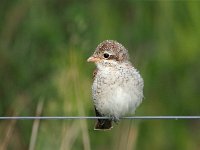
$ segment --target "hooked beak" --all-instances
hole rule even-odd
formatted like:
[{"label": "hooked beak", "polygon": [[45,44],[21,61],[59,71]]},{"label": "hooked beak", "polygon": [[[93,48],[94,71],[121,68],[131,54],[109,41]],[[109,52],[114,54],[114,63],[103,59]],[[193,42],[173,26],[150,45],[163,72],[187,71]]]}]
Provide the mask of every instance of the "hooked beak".
[{"label": "hooked beak", "polygon": [[92,56],[88,58],[87,61],[88,62],[96,62],[100,61],[100,58],[99,58]]}]

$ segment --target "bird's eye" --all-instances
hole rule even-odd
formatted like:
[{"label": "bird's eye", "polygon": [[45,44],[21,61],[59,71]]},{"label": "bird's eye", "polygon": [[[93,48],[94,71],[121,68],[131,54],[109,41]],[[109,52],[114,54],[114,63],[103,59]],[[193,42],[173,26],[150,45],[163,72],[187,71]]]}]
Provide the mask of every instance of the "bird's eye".
[{"label": "bird's eye", "polygon": [[103,57],[104,55],[104,58],[109,58],[111,56],[107,53],[104,53]]}]

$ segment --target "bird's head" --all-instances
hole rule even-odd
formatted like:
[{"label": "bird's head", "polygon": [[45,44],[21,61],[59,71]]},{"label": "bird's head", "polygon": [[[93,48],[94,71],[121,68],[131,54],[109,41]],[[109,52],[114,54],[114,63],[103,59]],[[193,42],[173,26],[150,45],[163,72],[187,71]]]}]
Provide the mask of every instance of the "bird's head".
[{"label": "bird's head", "polygon": [[107,40],[105,41],[104,41],[98,45],[94,53],[91,57],[89,57],[87,61],[89,62],[93,62],[98,65],[99,64],[110,64],[110,65],[114,63],[114,64],[117,63],[127,62],[129,59],[129,57],[128,52],[124,46],[116,41],[111,40]]}]

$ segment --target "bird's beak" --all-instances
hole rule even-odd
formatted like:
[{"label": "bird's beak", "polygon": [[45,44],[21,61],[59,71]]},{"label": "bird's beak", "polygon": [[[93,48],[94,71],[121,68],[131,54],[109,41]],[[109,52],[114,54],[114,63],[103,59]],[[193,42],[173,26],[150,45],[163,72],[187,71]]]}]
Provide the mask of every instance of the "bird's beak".
[{"label": "bird's beak", "polygon": [[100,61],[100,58],[99,58],[92,56],[88,58],[87,61],[88,62],[96,62]]}]

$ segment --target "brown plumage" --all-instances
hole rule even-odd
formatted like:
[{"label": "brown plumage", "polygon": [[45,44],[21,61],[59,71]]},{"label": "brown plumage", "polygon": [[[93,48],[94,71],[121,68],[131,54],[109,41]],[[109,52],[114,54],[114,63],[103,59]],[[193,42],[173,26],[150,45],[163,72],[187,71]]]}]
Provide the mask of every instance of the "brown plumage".
[{"label": "brown plumage", "polygon": [[[98,119],[94,128],[94,130],[108,130],[112,128],[113,127],[112,124],[112,120],[108,119]],[[102,115],[98,112],[96,108],[95,107],[95,112],[97,117],[103,117],[103,115]]]}]

